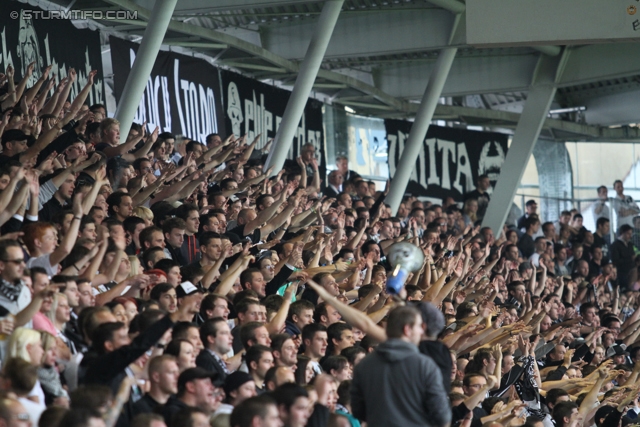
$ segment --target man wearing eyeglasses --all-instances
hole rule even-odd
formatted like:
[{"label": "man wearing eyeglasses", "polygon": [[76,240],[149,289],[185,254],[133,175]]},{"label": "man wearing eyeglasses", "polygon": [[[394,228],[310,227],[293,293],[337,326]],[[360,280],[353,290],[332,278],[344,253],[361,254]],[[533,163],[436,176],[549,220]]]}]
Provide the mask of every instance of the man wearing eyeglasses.
[{"label": "man wearing eyeglasses", "polygon": [[[30,417],[25,408],[18,400],[10,398],[0,399],[0,419],[4,420],[6,425],[10,427],[31,427]],[[8,419],[4,417],[10,417]]]},{"label": "man wearing eyeglasses", "polygon": [[16,315],[28,306],[31,302],[31,295],[29,290],[22,280],[25,266],[24,254],[19,244],[13,240],[5,240],[0,242],[0,317],[5,317],[10,313]]}]

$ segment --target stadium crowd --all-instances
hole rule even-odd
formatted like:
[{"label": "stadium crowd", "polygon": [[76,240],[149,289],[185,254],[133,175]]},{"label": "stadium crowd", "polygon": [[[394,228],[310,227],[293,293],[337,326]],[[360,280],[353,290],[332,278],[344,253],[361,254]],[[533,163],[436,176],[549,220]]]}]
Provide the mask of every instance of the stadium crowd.
[{"label": "stadium crowd", "polygon": [[[26,87],[34,64],[19,81],[10,67],[0,78],[0,229],[0,425],[57,427],[102,426],[162,427],[213,426],[465,426],[608,427],[635,424],[639,414],[640,318],[633,226],[622,222],[617,240],[610,242],[608,212],[601,205],[596,230],[585,230],[579,212],[564,212],[557,222],[541,223],[532,200],[524,216],[497,236],[479,225],[489,200],[489,177],[481,176],[461,207],[449,197],[437,205],[406,196],[395,216],[384,200],[387,194],[349,169],[347,158],[339,158],[324,182],[312,144],[303,145],[300,156],[279,171],[262,169],[269,149],[243,137],[211,135],[204,141],[192,141],[135,123],[121,144],[119,122],[108,117],[104,105],[85,105],[96,72],[71,100],[75,71],[57,84],[48,67],[34,86]],[[394,271],[387,258],[392,244],[409,241],[425,253],[422,269],[410,275],[400,295],[388,294],[385,284]],[[615,212],[633,215],[633,202],[626,200]]]}]

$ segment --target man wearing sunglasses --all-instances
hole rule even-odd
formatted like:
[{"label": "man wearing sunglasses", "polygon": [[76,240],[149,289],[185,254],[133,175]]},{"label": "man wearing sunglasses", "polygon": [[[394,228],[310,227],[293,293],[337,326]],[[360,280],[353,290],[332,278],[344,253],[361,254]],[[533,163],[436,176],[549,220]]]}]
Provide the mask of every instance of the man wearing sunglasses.
[{"label": "man wearing sunglasses", "polygon": [[56,287],[47,287],[31,295],[31,291],[23,281],[25,265],[24,252],[18,241],[7,239],[0,241],[0,320],[0,334],[10,334],[14,327],[26,326],[31,329],[33,316],[40,310],[44,298],[51,295],[56,291]]},{"label": "man wearing sunglasses", "polygon": [[10,427],[30,427],[31,425],[30,415],[22,404],[18,400],[10,398],[3,399],[0,399],[0,419],[4,420],[6,425]]},{"label": "man wearing sunglasses", "polygon": [[0,242],[0,317],[4,317],[8,314],[16,315],[21,311],[28,306],[31,301],[31,292],[22,280],[25,267],[25,262],[23,250],[17,242],[13,240],[4,240]]}]

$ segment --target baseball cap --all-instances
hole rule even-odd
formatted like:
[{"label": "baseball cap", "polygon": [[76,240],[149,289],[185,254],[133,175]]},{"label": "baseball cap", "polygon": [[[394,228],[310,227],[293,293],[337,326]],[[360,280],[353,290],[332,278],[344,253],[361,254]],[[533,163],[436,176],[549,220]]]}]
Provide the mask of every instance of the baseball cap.
[{"label": "baseball cap", "polygon": [[607,358],[620,355],[626,355],[630,354],[626,351],[626,345],[622,344],[618,345],[619,344],[614,344],[608,348],[606,352],[606,356]]},{"label": "baseball cap", "polygon": [[219,377],[218,373],[210,371],[204,369],[199,367],[187,369],[180,374],[178,381],[178,389],[183,390],[186,384],[197,379],[211,378],[213,385],[220,388],[224,385],[224,381]]},{"label": "baseball cap", "polygon": [[1,142],[2,140],[2,146],[9,142],[20,141],[28,141],[28,136],[22,130],[16,129],[11,129],[5,131],[2,135]]},{"label": "baseball cap", "polygon": [[245,372],[240,371],[236,371],[227,376],[224,383],[224,390],[226,395],[229,395],[230,392],[236,390],[243,385],[248,382],[254,380],[252,376]]},{"label": "baseball cap", "polygon": [[202,289],[195,285],[190,281],[183,282],[176,287],[176,292],[177,298],[181,298],[197,293],[203,293]]}]

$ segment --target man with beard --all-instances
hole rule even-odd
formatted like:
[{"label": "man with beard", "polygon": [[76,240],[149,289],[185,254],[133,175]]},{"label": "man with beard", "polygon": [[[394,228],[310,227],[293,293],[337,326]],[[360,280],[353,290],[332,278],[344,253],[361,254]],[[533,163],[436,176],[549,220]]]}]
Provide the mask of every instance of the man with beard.
[{"label": "man with beard", "polygon": [[176,312],[177,308],[177,300],[176,291],[171,284],[167,283],[161,283],[153,287],[151,291],[150,296],[151,300],[157,301],[161,310],[170,313]]}]

